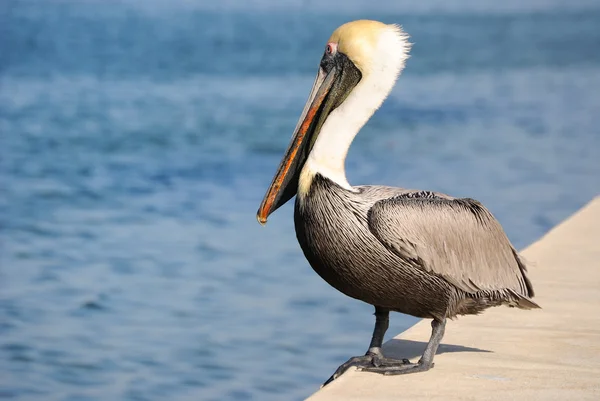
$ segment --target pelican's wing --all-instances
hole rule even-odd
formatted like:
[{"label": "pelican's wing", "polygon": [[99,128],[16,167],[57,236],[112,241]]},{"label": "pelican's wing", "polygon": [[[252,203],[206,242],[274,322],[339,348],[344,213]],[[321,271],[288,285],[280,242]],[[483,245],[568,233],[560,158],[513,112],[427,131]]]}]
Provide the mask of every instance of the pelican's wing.
[{"label": "pelican's wing", "polygon": [[511,244],[499,223],[482,204],[472,199],[458,199],[441,197],[431,192],[422,191],[403,194],[376,202],[369,212],[368,219],[369,229],[385,247],[414,266],[441,277],[457,287],[469,293],[507,290],[520,297],[532,297],[534,293],[526,272],[526,268]]}]

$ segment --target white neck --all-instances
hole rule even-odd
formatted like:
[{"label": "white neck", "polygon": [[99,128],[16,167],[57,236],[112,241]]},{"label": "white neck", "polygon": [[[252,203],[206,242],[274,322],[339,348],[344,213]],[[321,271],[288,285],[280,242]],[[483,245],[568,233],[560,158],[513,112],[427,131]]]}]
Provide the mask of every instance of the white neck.
[{"label": "white neck", "polygon": [[383,98],[388,94],[376,93],[373,88],[359,83],[345,101],[329,115],[322,127],[303,169],[303,173],[308,172],[312,175],[319,173],[345,188],[352,189],[346,178],[345,161],[350,146],[355,137],[382,102]]},{"label": "white neck", "polygon": [[379,58],[370,65],[370,70],[366,75],[363,71],[362,79],[350,93],[344,102],[330,114],[324,123],[303,168],[300,179],[299,194],[307,193],[312,179],[316,173],[323,175],[346,189],[353,190],[346,178],[345,167],[345,160],[351,143],[360,130],[381,105],[392,89],[398,76],[404,65],[409,45],[406,41],[406,37],[398,35],[395,30],[391,30],[389,35],[383,35],[381,39],[376,53]]}]

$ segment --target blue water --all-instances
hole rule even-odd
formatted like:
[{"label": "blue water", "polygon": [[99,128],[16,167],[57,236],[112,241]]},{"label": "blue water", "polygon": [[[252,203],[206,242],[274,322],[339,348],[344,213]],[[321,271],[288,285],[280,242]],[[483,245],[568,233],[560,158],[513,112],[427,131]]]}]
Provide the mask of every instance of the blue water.
[{"label": "blue water", "polygon": [[[372,308],[338,294],[312,272],[295,241],[290,204],[275,213],[263,229],[253,217],[294,127],[310,87],[325,40],[338,24],[361,17],[401,23],[415,44],[407,68],[387,102],[357,138],[348,158],[348,177],[355,184],[376,183],[435,190],[480,199],[495,213],[518,248],[532,242],[600,192],[600,7],[593,1],[432,2],[429,8],[400,1],[368,2],[353,0],[343,9],[313,1],[291,1],[287,6],[275,1],[205,3],[184,1],[4,1],[0,17],[0,398],[24,400],[264,400],[301,399],[315,390],[343,360],[365,351],[373,324]],[[396,313],[389,332],[392,336],[416,320]]]}]

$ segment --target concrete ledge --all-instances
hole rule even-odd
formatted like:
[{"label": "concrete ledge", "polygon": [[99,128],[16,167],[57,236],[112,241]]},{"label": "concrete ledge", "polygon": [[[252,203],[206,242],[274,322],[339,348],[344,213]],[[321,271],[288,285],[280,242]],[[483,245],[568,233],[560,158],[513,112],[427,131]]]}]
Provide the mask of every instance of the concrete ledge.
[{"label": "concrete ledge", "polygon": [[[536,295],[535,300],[542,306],[542,310],[524,311],[503,307],[490,309],[482,315],[462,317],[448,324],[445,336],[435,359],[435,368],[429,372],[404,376],[385,376],[352,370],[310,397],[310,401],[342,400],[600,400],[600,197],[598,197],[521,253],[527,260]],[[384,349],[389,356],[416,358],[421,354],[430,335],[430,322],[426,320],[419,323],[385,344]]]}]

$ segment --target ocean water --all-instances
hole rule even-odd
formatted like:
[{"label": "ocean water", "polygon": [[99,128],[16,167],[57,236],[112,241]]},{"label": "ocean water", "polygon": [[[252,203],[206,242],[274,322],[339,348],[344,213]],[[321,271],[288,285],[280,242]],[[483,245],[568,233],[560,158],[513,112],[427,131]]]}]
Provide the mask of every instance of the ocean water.
[{"label": "ocean water", "polygon": [[[0,400],[298,400],[312,393],[347,357],[365,352],[373,326],[372,308],[335,292],[308,267],[294,236],[291,204],[277,211],[263,228],[256,223],[255,213],[295,125],[311,85],[325,41],[339,23],[366,17],[402,24],[415,44],[407,67],[386,103],[357,137],[347,163],[349,181],[435,190],[480,199],[499,218],[516,247],[523,248],[579,208],[600,191],[600,8],[595,1],[434,1],[425,6],[406,1],[350,1],[342,8],[314,1],[191,2],[187,1],[5,1],[0,11]],[[389,336],[415,323],[415,318],[394,314]]]}]

